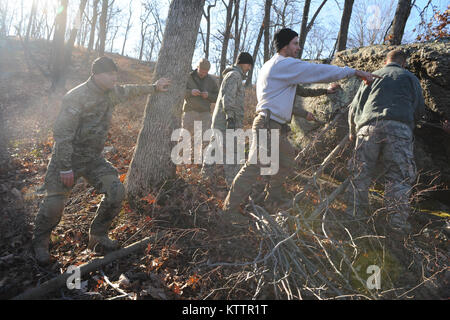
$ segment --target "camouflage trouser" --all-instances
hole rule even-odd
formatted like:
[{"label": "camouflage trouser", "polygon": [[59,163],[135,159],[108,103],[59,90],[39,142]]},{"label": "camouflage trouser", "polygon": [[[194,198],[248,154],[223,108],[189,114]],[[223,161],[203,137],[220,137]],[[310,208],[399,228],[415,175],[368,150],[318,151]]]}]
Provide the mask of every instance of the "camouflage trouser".
[{"label": "camouflage trouser", "polygon": [[[90,226],[90,234],[98,235],[102,236],[107,234],[110,225],[115,216],[120,212],[122,201],[125,195],[124,187],[118,178],[117,172],[111,163],[102,158],[97,158],[90,163],[83,166],[74,166],[74,181],[76,182],[78,178],[83,177],[93,186],[98,193],[104,194],[103,198],[97,210],[95,217]],[[40,237],[44,239],[49,237],[53,229],[57,226],[61,219],[65,203],[72,189],[64,185],[61,180],[59,170],[53,161],[50,161],[45,179],[45,186],[48,193],[41,204],[35,220],[34,240],[39,241]]]},{"label": "camouflage trouser", "polygon": [[405,124],[396,121],[388,120],[384,120],[377,123],[364,126],[357,132],[357,139],[354,152],[354,156],[350,164],[350,168],[352,172],[352,178],[351,183],[347,191],[347,197],[348,211],[354,215],[368,210],[368,189],[371,184],[375,174],[375,168],[378,161],[382,163],[384,168],[385,182],[385,205],[388,210],[393,213],[397,213],[395,217],[405,223],[410,211],[409,201],[409,197],[416,174],[416,170],[413,151],[413,133],[410,127]]},{"label": "camouflage trouser", "polygon": [[[201,154],[202,150],[200,149],[195,150],[194,137],[199,141],[203,141],[203,136],[206,130],[210,129],[211,125],[211,113],[209,112],[187,111],[183,113],[182,120],[182,127],[190,132],[191,138],[192,152],[196,152]],[[202,128],[201,132],[194,132],[194,121],[201,121],[202,124],[201,128]],[[197,146],[203,148],[203,143]],[[190,154],[193,156],[193,153]]]},{"label": "camouflage trouser", "polygon": [[[291,172],[295,165],[295,150],[290,143],[288,139],[286,130],[283,130],[283,126],[270,119],[270,129],[279,130],[280,134],[278,146],[279,148],[279,168],[277,173],[270,176],[270,181],[268,191],[268,196],[265,200],[279,202],[286,198],[286,193],[284,189],[283,184],[286,179]],[[247,161],[242,167],[234,179],[230,190],[225,200],[223,209],[235,212],[243,201],[249,196],[252,186],[261,174],[260,170],[262,166],[259,158],[256,164]],[[261,115],[257,115],[254,120],[252,128],[254,138],[252,140],[251,152],[258,152],[260,146],[253,145],[260,141],[259,134],[259,129],[268,129],[266,125],[266,118]],[[267,147],[270,149],[270,142]],[[251,159],[252,153],[249,157]]]},{"label": "camouflage trouser", "polygon": [[[236,139],[231,140],[227,140],[226,133],[226,129],[215,129],[220,131],[220,135],[213,135],[210,142],[205,150],[205,155],[212,155],[217,148],[221,148],[223,151],[223,156],[222,160],[224,177],[229,188],[230,187],[236,175],[239,171],[242,165],[243,159],[238,159],[238,147]],[[215,171],[218,165],[216,164],[209,164],[204,161],[202,169],[202,175],[206,177],[211,180],[215,175]],[[233,162],[226,161],[226,152],[228,143],[233,143],[234,147]]]}]

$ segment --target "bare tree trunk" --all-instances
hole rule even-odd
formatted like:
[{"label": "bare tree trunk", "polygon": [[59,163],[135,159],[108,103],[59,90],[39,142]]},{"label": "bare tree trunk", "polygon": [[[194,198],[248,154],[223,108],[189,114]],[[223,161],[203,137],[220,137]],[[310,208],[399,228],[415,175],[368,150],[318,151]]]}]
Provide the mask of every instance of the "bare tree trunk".
[{"label": "bare tree trunk", "polygon": [[388,42],[388,44],[393,45],[400,45],[404,34],[404,30],[412,7],[411,0],[399,0],[395,14],[391,31]]},{"label": "bare tree trunk", "polygon": [[236,61],[237,55],[238,57],[240,42],[239,26],[240,6],[240,0],[235,0],[235,19],[234,24],[235,22],[234,39],[234,44],[233,61]]},{"label": "bare tree trunk", "polygon": [[70,37],[67,43],[66,48],[66,52],[65,63],[66,67],[70,65],[71,63],[72,54],[75,43],[76,38],[81,25],[83,14],[84,11],[87,3],[87,0],[81,0],[80,3],[77,15],[76,15],[70,35]]},{"label": "bare tree trunk", "polygon": [[204,50],[206,59],[209,59],[210,44],[211,28],[211,9],[215,7],[217,2],[217,0],[215,0],[214,3],[215,4],[208,5],[207,10],[207,12],[203,11],[203,16],[204,14],[207,24],[207,30],[206,35],[205,48]]},{"label": "bare tree trunk", "polygon": [[89,40],[88,47],[88,55],[93,50],[94,46],[96,29],[97,22],[98,16],[98,4],[100,0],[93,0],[93,14],[91,23],[91,27]]},{"label": "bare tree trunk", "polygon": [[119,28],[117,25],[115,28],[115,30],[111,38],[111,42],[110,51],[112,53],[114,48],[114,44]]},{"label": "bare tree trunk", "polygon": [[24,17],[24,0],[21,0],[21,4],[20,9],[21,7],[20,21],[16,27],[17,33],[20,37],[22,34],[22,29]]},{"label": "bare tree trunk", "polygon": [[270,14],[273,1],[271,0],[266,0],[265,5],[264,26],[264,62],[268,61],[270,58],[270,22],[271,24],[270,18]]},{"label": "bare tree trunk", "polygon": [[58,87],[64,85],[64,78],[63,71],[64,73],[65,53],[64,49],[65,45],[65,35],[67,20],[67,12],[68,0],[60,0],[60,5],[62,9],[60,13],[56,16],[55,23],[55,32],[53,42],[53,53],[51,58],[52,62],[52,71],[51,69],[52,85],[51,90],[54,90]]},{"label": "bare tree trunk", "polygon": [[31,29],[36,15],[37,7],[37,1],[35,0],[33,0],[32,7],[30,15],[27,29],[25,38],[25,42],[28,42],[30,37]]},{"label": "bare tree trunk", "polygon": [[[142,31],[141,34],[141,42],[140,46],[139,61],[142,61],[143,57],[144,48],[145,44],[145,40],[146,32],[148,25],[146,25],[145,28],[143,26],[141,27],[144,29],[140,29],[143,30],[145,29],[145,31]],[[143,21],[142,24],[144,23]]]},{"label": "bare tree trunk", "polygon": [[301,59],[303,53],[303,49],[306,39],[307,31],[307,27],[309,12],[310,8],[311,0],[305,0],[305,2],[303,10],[301,27],[300,31],[299,38],[300,51],[297,58]]},{"label": "bare tree trunk", "polygon": [[220,67],[220,79],[222,79],[222,74],[226,67],[227,59],[228,47],[231,31],[232,26],[234,17],[233,12],[233,6],[234,0],[229,0],[228,4],[227,6],[224,0],[222,0],[222,1],[226,7],[227,11],[226,16],[226,22],[225,29],[223,35],[223,41],[221,54]]},{"label": "bare tree trunk", "polygon": [[351,19],[352,10],[354,2],[354,0],[345,0],[344,8],[342,17],[337,44],[337,52],[342,51],[346,49],[347,39],[350,21]]},{"label": "bare tree trunk", "polygon": [[139,135],[134,155],[130,165],[126,181],[127,190],[130,200],[150,192],[150,188],[169,178],[174,178],[177,169],[171,159],[172,148],[174,144],[171,140],[172,132],[180,126],[181,108],[188,76],[191,69],[191,65],[205,0],[173,0],[170,5],[162,46],[160,50],[155,72],[155,79],[165,76],[172,80],[172,85],[168,92],[149,96],[146,107],[143,125]]},{"label": "bare tree trunk", "polygon": [[[7,18],[9,9],[8,8],[8,2],[5,2],[5,6],[4,7],[0,7],[1,11],[0,12],[0,37],[5,36],[8,34],[7,25]],[[14,16],[14,11],[13,14]]]},{"label": "bare tree trunk", "polygon": [[307,36],[313,25],[315,21],[315,20],[323,7],[327,1],[328,0],[323,0],[321,4],[316,11],[313,16],[310,22],[308,24],[308,18],[311,0],[305,0],[304,12],[303,13],[302,24],[300,32],[299,39],[300,50],[298,56],[299,60],[302,57]]},{"label": "bare tree trunk", "polygon": [[131,21],[132,15],[132,3],[130,0],[129,9],[129,15],[127,23],[126,30],[124,37],[124,41],[123,43],[121,55],[124,56],[125,50],[125,48],[129,31],[131,29],[132,25]]},{"label": "bare tree trunk", "polygon": [[98,55],[103,57],[105,50],[106,39],[107,29],[107,22],[108,8],[109,0],[102,0],[102,9],[100,19],[99,42]]},{"label": "bare tree trunk", "polygon": [[[257,39],[253,52],[253,60],[256,64],[256,60],[264,31],[264,20],[262,24],[263,25],[261,25]],[[248,76],[246,82],[246,86],[248,87],[252,85],[252,80],[254,67],[248,72]]]},{"label": "bare tree trunk", "polygon": [[150,15],[154,9],[151,5],[146,6],[148,5],[144,6],[145,10],[143,14],[142,12],[140,17],[141,25],[140,33],[141,37],[141,42],[140,47],[139,60],[142,61],[143,59],[144,50],[146,37],[148,28],[150,25],[148,20],[149,20]]}]

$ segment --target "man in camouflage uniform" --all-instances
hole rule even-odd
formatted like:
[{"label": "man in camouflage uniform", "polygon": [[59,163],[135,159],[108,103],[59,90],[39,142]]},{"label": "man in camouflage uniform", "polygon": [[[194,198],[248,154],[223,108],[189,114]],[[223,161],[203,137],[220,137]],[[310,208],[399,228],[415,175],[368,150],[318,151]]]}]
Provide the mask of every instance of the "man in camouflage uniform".
[{"label": "man in camouflage uniform", "polygon": [[[238,147],[235,140],[229,141],[226,140],[226,129],[237,130],[243,128],[244,112],[244,106],[245,90],[243,82],[247,73],[252,67],[254,62],[252,56],[246,52],[241,52],[238,56],[235,64],[231,67],[226,68],[223,73],[223,78],[212,118],[212,123],[211,128],[220,131],[221,135],[214,135],[210,143],[206,149],[205,155],[211,155],[214,144],[223,150],[224,158],[224,171],[226,183],[230,186],[241,165],[237,156]],[[211,179],[214,175],[214,165],[208,162],[206,156],[203,165],[202,172],[206,179]],[[227,143],[231,143],[235,145],[234,150],[234,164],[226,164],[226,149]]]},{"label": "man in camouflage uniform", "polygon": [[210,105],[216,102],[218,94],[218,88],[215,79],[210,75],[208,73],[210,69],[210,62],[204,58],[199,61],[196,70],[192,71],[188,79],[183,108],[182,127],[190,132],[192,137],[194,137],[194,121],[202,121],[202,136],[205,131],[211,127],[211,118]]},{"label": "man in camouflage uniform", "polygon": [[352,214],[363,213],[368,211],[368,189],[372,181],[375,167],[378,161],[382,162],[385,172],[385,201],[386,207],[390,213],[390,222],[392,227],[403,232],[409,232],[411,228],[407,220],[410,211],[409,197],[416,175],[416,170],[413,149],[413,131],[417,120],[424,114],[425,105],[419,80],[415,75],[404,69],[407,57],[405,53],[399,50],[394,50],[388,53],[385,67],[373,73],[382,78],[374,81],[371,86],[361,85],[351,105],[349,113],[350,140],[353,140],[356,132],[356,144],[351,166],[352,172],[352,182],[347,192],[348,202],[348,213]]},{"label": "man in camouflage uniform", "polygon": [[113,111],[116,105],[132,97],[151,94],[157,91],[166,91],[170,81],[163,78],[152,85],[115,85],[117,78],[117,67],[113,61],[105,56],[94,61],[92,68],[92,74],[88,81],[69,91],[63,98],[61,109],[53,128],[53,134],[55,142],[52,155],[45,179],[45,187],[47,194],[41,205],[36,217],[33,239],[33,246],[38,263],[45,264],[50,261],[49,244],[51,232],[58,224],[63,213],[65,201],[78,178],[83,177],[100,193],[105,194],[90,227],[88,248],[93,249],[99,249],[110,250],[118,248],[118,243],[108,238],[108,229],[113,219],[120,211],[122,201],[125,195],[124,187],[118,178],[118,173],[111,163],[102,157],[102,153],[111,121]]}]

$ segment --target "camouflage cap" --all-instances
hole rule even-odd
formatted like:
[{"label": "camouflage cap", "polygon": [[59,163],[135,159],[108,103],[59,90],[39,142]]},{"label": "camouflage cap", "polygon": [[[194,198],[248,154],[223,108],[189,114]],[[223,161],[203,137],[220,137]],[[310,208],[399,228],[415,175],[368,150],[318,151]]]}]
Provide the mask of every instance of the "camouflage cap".
[{"label": "camouflage cap", "polygon": [[103,56],[98,58],[93,62],[91,71],[93,75],[109,72],[117,72],[118,70],[117,66],[112,59],[111,59],[107,57]]},{"label": "camouflage cap", "polygon": [[205,58],[202,58],[198,63],[198,67],[203,70],[207,70],[209,71],[211,66],[210,62]]}]

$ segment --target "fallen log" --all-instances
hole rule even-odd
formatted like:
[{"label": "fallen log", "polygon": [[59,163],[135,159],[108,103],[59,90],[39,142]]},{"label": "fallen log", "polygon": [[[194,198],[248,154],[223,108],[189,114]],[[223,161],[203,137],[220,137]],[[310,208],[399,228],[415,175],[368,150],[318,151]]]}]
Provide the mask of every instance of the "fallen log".
[{"label": "fallen log", "polygon": [[[94,259],[80,266],[80,277],[95,271],[101,267],[124,257],[141,249],[148,245],[153,239],[158,240],[158,233],[153,236],[148,237],[134,243],[126,247],[110,253],[103,257]],[[31,300],[40,299],[46,295],[66,285],[68,279],[72,274],[66,272],[44,283],[37,287],[28,290],[11,299],[14,300]]]}]

